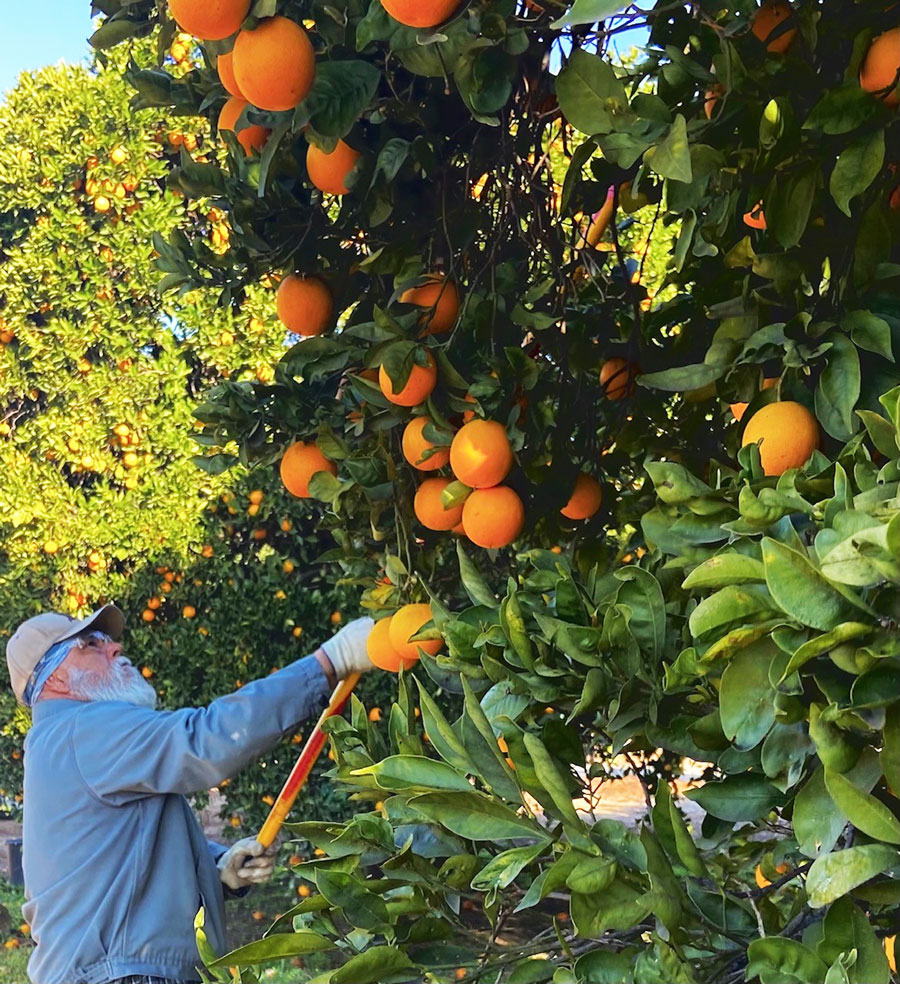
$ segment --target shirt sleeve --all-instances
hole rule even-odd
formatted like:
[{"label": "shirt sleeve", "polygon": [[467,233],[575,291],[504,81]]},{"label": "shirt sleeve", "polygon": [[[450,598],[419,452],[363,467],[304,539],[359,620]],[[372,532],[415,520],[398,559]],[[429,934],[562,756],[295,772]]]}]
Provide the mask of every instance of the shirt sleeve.
[{"label": "shirt sleeve", "polygon": [[174,711],[157,711],[122,702],[89,702],[77,713],[73,733],[75,758],[85,782],[97,798],[113,806],[146,796],[169,793],[189,795],[212,787],[258,758],[310,716],[322,711],[330,691],[323,669],[314,656],[309,656],[215,701],[205,708],[187,708]]}]

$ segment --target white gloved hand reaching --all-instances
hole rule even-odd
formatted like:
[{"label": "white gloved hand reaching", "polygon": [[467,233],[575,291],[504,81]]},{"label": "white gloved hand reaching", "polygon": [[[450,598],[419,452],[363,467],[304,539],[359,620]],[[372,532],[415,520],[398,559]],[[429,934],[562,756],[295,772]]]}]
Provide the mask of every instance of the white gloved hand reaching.
[{"label": "white gloved hand reaching", "polygon": [[244,838],[233,845],[218,859],[217,865],[222,883],[234,891],[267,882],[273,874],[275,855],[279,849],[274,845],[267,849],[255,838]]},{"label": "white gloved hand reaching", "polygon": [[366,647],[368,637],[374,625],[374,620],[366,616],[350,622],[331,638],[322,644],[322,648],[331,661],[338,679],[343,679],[353,673],[361,673],[372,669],[373,665],[369,659]]}]

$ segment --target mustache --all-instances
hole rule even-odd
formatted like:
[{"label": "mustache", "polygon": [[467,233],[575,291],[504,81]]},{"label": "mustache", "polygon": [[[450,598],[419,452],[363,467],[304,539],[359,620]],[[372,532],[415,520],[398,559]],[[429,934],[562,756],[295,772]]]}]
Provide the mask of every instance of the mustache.
[{"label": "mustache", "polygon": [[69,679],[69,691],[72,696],[87,701],[120,701],[155,709],[157,704],[157,695],[155,690],[140,674],[127,657],[117,657],[107,671],[97,671],[73,669]]}]

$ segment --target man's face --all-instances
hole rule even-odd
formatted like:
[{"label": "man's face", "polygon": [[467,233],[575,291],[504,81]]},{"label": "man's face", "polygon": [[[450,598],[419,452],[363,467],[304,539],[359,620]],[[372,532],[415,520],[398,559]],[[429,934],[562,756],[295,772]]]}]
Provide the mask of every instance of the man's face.
[{"label": "man's face", "polygon": [[102,633],[92,632],[80,637],[77,644],[73,646],[56,672],[60,685],[64,686],[72,698],[86,701],[101,700],[117,700],[155,708],[157,696],[154,688],[145,681],[127,657],[123,656],[121,644],[110,639]]}]

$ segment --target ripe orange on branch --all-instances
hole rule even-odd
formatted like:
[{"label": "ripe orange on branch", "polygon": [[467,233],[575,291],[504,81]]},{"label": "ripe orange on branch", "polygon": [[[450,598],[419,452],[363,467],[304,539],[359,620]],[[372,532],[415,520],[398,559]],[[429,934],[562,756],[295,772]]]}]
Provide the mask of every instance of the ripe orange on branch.
[{"label": "ripe orange on branch", "polygon": [[334,314],[334,305],[332,296],[328,286],[317,276],[305,277],[298,275],[289,275],[283,279],[277,291],[276,302],[278,315],[283,324],[292,332],[305,336],[314,336],[321,335],[331,326]]},{"label": "ripe orange on branch", "polygon": [[451,483],[450,479],[442,477],[433,477],[424,480],[418,489],[414,498],[414,511],[417,518],[422,525],[431,530],[440,531],[448,531],[458,525],[462,518],[463,506],[457,505],[450,508],[445,508],[441,498],[442,493]]},{"label": "ripe orange on branch", "polygon": [[454,474],[458,480],[473,488],[484,488],[498,485],[509,472],[513,463],[513,453],[504,427],[497,421],[476,419],[465,424],[457,433],[452,442],[450,452],[450,463]]},{"label": "ripe orange on branch", "polygon": [[442,274],[430,274],[428,283],[408,289],[400,297],[401,303],[408,303],[425,309],[420,320],[424,327],[420,337],[447,332],[452,329],[459,315],[459,294],[457,286],[452,280],[447,280]]},{"label": "ripe orange on branch", "polygon": [[261,150],[269,135],[269,130],[257,124],[249,124],[237,131],[234,127],[248,103],[244,100],[232,95],[226,102],[221,109],[218,119],[217,126],[220,131],[229,131],[234,132],[239,143],[243,148],[247,156],[251,156],[253,150]]},{"label": "ripe orange on branch", "polygon": [[423,471],[435,470],[445,465],[449,460],[450,452],[449,448],[438,448],[428,458],[423,458],[423,454],[437,447],[423,435],[424,430],[430,421],[428,417],[416,417],[407,424],[402,437],[402,449],[405,459],[414,467]]},{"label": "ripe orange on branch", "polygon": [[416,635],[426,623],[432,619],[433,615],[430,604],[422,603],[405,605],[390,618],[389,637],[390,643],[401,659],[414,660],[419,659],[419,646],[432,657],[442,648],[442,640],[438,639],[415,642],[410,642],[410,637]]},{"label": "ripe orange on branch", "polygon": [[295,442],[286,451],[281,461],[280,468],[281,479],[286,489],[295,496],[302,498],[310,498],[309,483],[315,473],[326,471],[333,475],[337,474],[337,466],[325,456],[315,444],[307,444],[303,442]]},{"label": "ripe orange on branch", "polygon": [[634,380],[639,373],[637,366],[620,357],[614,357],[607,360],[601,368],[599,380],[607,398],[614,401],[633,395],[635,388]]},{"label": "ripe orange on branch", "polygon": [[895,28],[878,36],[872,41],[862,65],[859,76],[860,86],[866,91],[878,94],[887,106],[895,108],[900,104],[897,89],[897,75],[900,70],[900,28]]},{"label": "ripe orange on branch", "polygon": [[766,44],[767,51],[771,53],[785,53],[793,42],[797,33],[797,28],[789,28],[773,36],[777,30],[792,14],[791,5],[783,0],[775,0],[775,2],[764,2],[752,18],[752,32],[757,39]]},{"label": "ripe orange on branch", "polygon": [[818,445],[820,437],[819,427],[815,417],[805,406],[793,401],[783,401],[766,405],[757,411],[747,424],[742,437],[742,447],[760,442],[760,456],[765,475],[778,477],[790,468],[803,466]]},{"label": "ripe orange on branch", "polygon": [[233,59],[233,50],[219,55],[217,59],[216,66],[219,78],[223,86],[230,95],[243,99],[245,98],[238,85],[234,74]]},{"label": "ripe orange on branch", "polygon": [[392,18],[409,27],[422,28],[434,27],[446,21],[456,10],[460,6],[461,0],[382,0],[382,5],[386,11]]},{"label": "ripe orange on branch", "polygon": [[326,194],[343,195],[349,193],[346,180],[361,154],[342,140],[339,140],[334,150],[328,154],[311,143],[307,152],[306,162],[309,181],[319,190]]},{"label": "ripe orange on branch", "polygon": [[383,394],[392,404],[409,407],[415,406],[423,402],[435,388],[437,377],[436,363],[431,353],[426,351],[427,368],[414,363],[408,380],[399,391],[395,391],[393,383],[383,364],[379,370],[379,385]]},{"label": "ripe orange on branch", "polygon": [[599,509],[602,502],[602,487],[595,477],[582,472],[576,480],[573,492],[567,504],[561,511],[562,515],[573,520],[582,520],[592,517]]},{"label": "ripe orange on branch", "polygon": [[402,668],[408,669],[415,665],[418,659],[418,653],[412,658],[402,658],[392,644],[390,638],[390,629],[393,615],[376,622],[367,639],[366,647],[368,656],[373,665],[383,670],[396,673]]},{"label": "ripe orange on branch", "polygon": [[495,549],[507,546],[517,538],[524,525],[525,515],[523,503],[515,491],[507,486],[499,485],[494,487],[477,489],[470,494],[464,503],[462,519],[465,534],[472,543],[487,549]]},{"label": "ripe orange on branch", "polygon": [[286,17],[276,16],[262,20],[253,31],[242,30],[235,41],[233,52],[233,67],[236,84],[247,100],[260,109],[275,111],[292,109],[307,96],[314,80],[316,69],[315,52],[306,32],[300,25]]},{"label": "ripe orange on branch", "polygon": [[222,40],[237,32],[249,12],[252,0],[168,0],[169,13],[183,31],[198,38],[208,41]]}]

